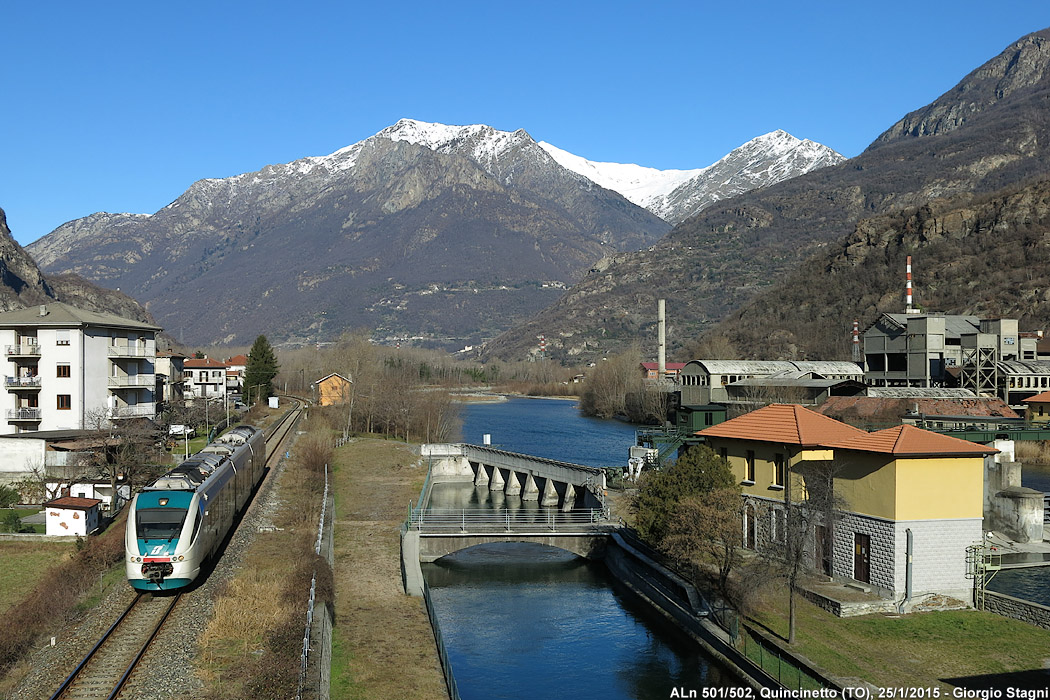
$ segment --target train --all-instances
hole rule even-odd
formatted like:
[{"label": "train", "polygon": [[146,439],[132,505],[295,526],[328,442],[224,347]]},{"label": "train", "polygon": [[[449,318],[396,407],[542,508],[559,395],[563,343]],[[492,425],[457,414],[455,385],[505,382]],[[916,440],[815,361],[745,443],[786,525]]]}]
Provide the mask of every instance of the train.
[{"label": "train", "polygon": [[266,441],[262,430],[243,424],[228,431],[135,495],[128,513],[125,537],[127,579],[133,588],[143,591],[179,590],[188,586],[200,575],[202,565],[215,555],[239,516],[249,503],[252,494],[264,475],[266,459]]}]

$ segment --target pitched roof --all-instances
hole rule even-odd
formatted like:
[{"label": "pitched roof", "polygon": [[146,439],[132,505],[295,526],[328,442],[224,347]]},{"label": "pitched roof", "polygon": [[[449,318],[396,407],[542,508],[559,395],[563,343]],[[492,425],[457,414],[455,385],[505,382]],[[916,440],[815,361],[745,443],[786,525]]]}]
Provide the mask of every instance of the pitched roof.
[{"label": "pitched roof", "polygon": [[[686,363],[680,362],[666,362],[664,367],[668,370],[680,370],[684,367]],[[642,362],[641,366],[648,370],[655,370],[659,368],[659,363],[655,362]]]},{"label": "pitched roof", "polygon": [[211,358],[192,358],[186,360],[184,363],[184,369],[225,369],[227,364]]},{"label": "pitched roof", "polygon": [[831,441],[867,434],[862,430],[840,422],[799,405],[791,404],[773,404],[697,432],[702,436],[731,438],[807,446],[825,446]]},{"label": "pitched roof", "polygon": [[51,302],[49,303],[0,313],[0,327],[21,327],[25,326],[44,327],[66,327],[97,326],[114,327],[150,331],[160,331],[161,327],[140,321],[123,318],[114,314],[95,312],[77,308],[61,302]]},{"label": "pitched roof", "polygon": [[828,446],[837,448],[904,456],[968,455],[998,454],[999,450],[972,442],[922,429],[909,425],[901,425],[892,428],[831,441]]},{"label": "pitched roof", "polygon": [[66,496],[42,504],[46,507],[86,510],[103,503],[101,499],[73,497]]},{"label": "pitched roof", "polygon": [[226,362],[229,365],[233,365],[237,366],[242,365],[246,365],[248,358],[244,354],[241,354],[228,358]]},{"label": "pitched roof", "polygon": [[1037,403],[1050,402],[1050,391],[1046,391],[1022,400],[1022,402],[1032,402]]}]

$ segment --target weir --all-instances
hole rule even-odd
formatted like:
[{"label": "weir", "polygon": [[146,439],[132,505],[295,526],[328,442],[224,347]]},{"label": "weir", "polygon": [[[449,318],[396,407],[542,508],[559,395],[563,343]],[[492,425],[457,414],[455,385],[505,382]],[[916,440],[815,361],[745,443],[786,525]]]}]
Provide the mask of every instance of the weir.
[{"label": "weir", "polygon": [[[428,478],[418,503],[411,511],[402,530],[402,570],[406,594],[422,595],[422,576],[418,565],[472,546],[493,542],[532,542],[560,548],[588,558],[601,557],[608,537],[618,526],[611,521],[606,499],[605,473],[601,469],[469,444],[423,444],[420,455],[429,462]],[[466,506],[475,491],[487,492],[488,499],[504,504],[496,508],[431,507],[431,493],[435,484],[462,484],[461,505]]]}]

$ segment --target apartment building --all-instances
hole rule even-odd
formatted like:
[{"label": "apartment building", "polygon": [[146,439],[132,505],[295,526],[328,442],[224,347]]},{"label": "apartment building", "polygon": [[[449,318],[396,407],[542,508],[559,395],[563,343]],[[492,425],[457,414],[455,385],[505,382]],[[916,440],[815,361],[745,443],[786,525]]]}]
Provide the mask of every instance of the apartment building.
[{"label": "apartment building", "polygon": [[0,347],[4,347],[4,390],[0,398],[0,434],[48,430],[74,430],[94,427],[99,417],[111,421],[142,417],[152,419],[156,413],[156,387],[155,366],[157,326],[104,313],[91,312],[56,302],[40,306],[0,313]]}]

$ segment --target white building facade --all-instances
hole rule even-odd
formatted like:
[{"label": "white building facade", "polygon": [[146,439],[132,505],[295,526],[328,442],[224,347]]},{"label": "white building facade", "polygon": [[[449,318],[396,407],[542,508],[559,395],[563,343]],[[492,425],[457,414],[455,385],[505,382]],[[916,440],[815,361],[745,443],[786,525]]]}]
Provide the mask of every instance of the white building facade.
[{"label": "white building facade", "polygon": [[0,397],[0,434],[53,430],[71,430],[93,428],[100,417],[109,421],[142,417],[152,419],[156,416],[156,388],[155,365],[157,326],[112,315],[86,311],[59,302],[0,314],[0,345],[4,350],[3,365],[4,389]]}]

